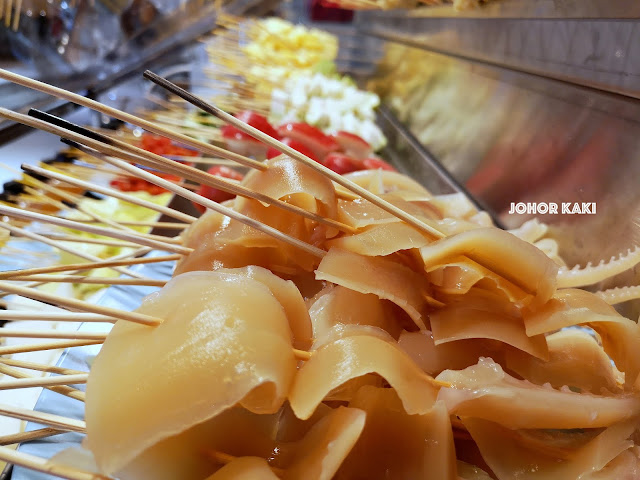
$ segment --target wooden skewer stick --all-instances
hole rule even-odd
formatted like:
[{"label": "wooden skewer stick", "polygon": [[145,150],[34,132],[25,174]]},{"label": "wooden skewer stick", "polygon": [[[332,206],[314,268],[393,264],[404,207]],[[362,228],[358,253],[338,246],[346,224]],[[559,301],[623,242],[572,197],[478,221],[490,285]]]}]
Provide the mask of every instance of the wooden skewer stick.
[{"label": "wooden skewer stick", "polygon": [[43,428],[32,431],[0,436],[0,446],[5,446],[23,443],[56,435],[65,432],[61,430],[52,428]]},{"label": "wooden skewer stick", "polygon": [[41,232],[34,232],[41,236],[58,241],[66,242],[81,243],[110,246],[136,248],[140,245],[137,244],[114,240],[103,239],[68,235],[59,233]]},{"label": "wooden skewer stick", "polygon": [[0,404],[0,415],[38,423],[61,429],[61,430],[85,433],[86,429],[86,425],[84,421],[77,420],[52,414],[25,409],[4,404]]},{"label": "wooden skewer stick", "polygon": [[28,165],[22,165],[23,170],[41,175],[94,192],[123,200],[128,203],[149,209],[169,216],[178,220],[189,223],[195,222],[197,218],[174,209],[136,198],[132,195],[128,195],[117,190],[81,180],[45,169]]},{"label": "wooden skewer stick", "polygon": [[[69,384],[63,384],[31,385],[34,386],[42,387],[55,392],[69,397],[84,402],[86,397],[85,392],[69,386]],[[19,379],[25,380],[41,380],[45,377],[36,377],[2,364],[0,364],[0,373]],[[86,371],[73,374],[64,374],[67,375],[87,375]],[[0,387],[7,384],[0,381]],[[48,377],[52,379],[57,377]],[[19,385],[17,388],[21,388]]]},{"label": "wooden skewer stick", "polygon": [[44,372],[61,374],[62,375],[68,375],[85,374],[87,372],[50,365],[14,359],[0,357],[0,364],[8,365],[9,366]]},{"label": "wooden skewer stick", "polygon": [[76,331],[62,331],[46,329],[47,330],[18,330],[3,328],[0,332],[0,338],[35,338],[58,339],[97,340],[104,341],[108,334],[103,333]]},{"label": "wooden skewer stick", "polygon": [[267,169],[264,164],[243,156],[195,139],[182,134],[176,133],[170,129],[161,127],[153,123],[135,116],[57,87],[52,86],[0,68],[0,77],[11,82],[61,98],[97,111],[109,116],[137,126],[156,134],[161,135],[193,148],[204,153],[229,159],[245,166],[262,170]]},{"label": "wooden skewer stick", "polygon": [[[203,206],[258,230],[277,239],[287,243],[315,256],[322,258],[327,252],[291,236],[283,233],[276,229],[213,201],[182,188],[172,184],[157,176],[146,172],[123,161],[105,157],[104,160],[111,164],[132,172],[137,171],[140,177],[150,182],[174,192],[176,194]],[[77,147],[90,151],[90,150],[78,145]]]},{"label": "wooden skewer stick", "polygon": [[149,286],[158,287],[163,287],[167,282],[166,280],[144,279],[117,278],[99,277],[88,277],[80,275],[35,275],[22,277],[16,280],[23,281],[35,281],[47,283],[65,283],[86,284],[109,285]]},{"label": "wooden skewer stick", "polygon": [[[49,312],[13,310],[0,310],[0,320],[11,321],[39,321],[62,322],[75,322],[82,323],[86,322],[97,323],[114,323],[119,319],[98,314],[76,312]],[[0,358],[1,363],[4,359]]]},{"label": "wooden skewer stick", "polygon": [[0,381],[0,391],[5,390],[40,387],[51,386],[65,386],[86,383],[89,375],[85,373],[84,374],[72,375],[61,375],[45,377],[19,378],[21,379],[5,381]]},{"label": "wooden skewer stick", "polygon": [[[329,226],[351,233],[356,231],[353,227],[308,211],[278,199],[273,198],[245,187],[234,182],[173,161],[131,145],[91,131],[85,128],[49,114],[35,110],[30,110],[30,116],[50,126],[45,129],[42,124],[31,122],[24,118],[18,121],[71,139],[73,142],[62,140],[77,149],[112,164],[107,157],[89,151],[76,142],[84,144],[102,153],[153,168],[157,168],[170,173],[241,196],[254,199]],[[139,176],[140,168],[133,170],[120,166],[121,169],[132,175]]]},{"label": "wooden skewer stick", "polygon": [[[194,168],[171,161],[159,156],[150,162],[147,158],[156,155],[145,151],[144,158],[135,154],[131,154],[124,150],[120,150],[117,155],[113,156],[144,165],[157,166],[161,164],[164,171],[180,175],[203,184],[215,187],[233,194],[257,200],[277,207],[290,212],[343,231],[354,233],[356,229],[343,223],[324,217],[278,199],[273,198],[243,186],[232,180],[212,175]],[[111,163],[109,158],[95,151],[91,154],[105,162]],[[78,149],[89,154],[87,149],[79,144],[65,141],[65,143],[72,144]],[[138,173],[128,169],[129,174],[138,176]],[[98,144],[98,150],[105,149]],[[126,150],[132,150],[127,145]]]},{"label": "wooden skewer stick", "polygon": [[161,323],[162,319],[143,314],[136,312],[130,312],[110,307],[101,306],[71,298],[67,298],[33,289],[21,287],[5,281],[0,282],[0,290],[8,292],[60,306],[74,310],[100,314],[132,322],[150,326],[154,326]]},{"label": "wooden skewer stick", "polygon": [[178,254],[172,254],[155,257],[131,258],[117,259],[119,260],[108,259],[103,261],[90,263],[83,263],[64,265],[58,265],[47,267],[42,267],[0,272],[0,279],[12,279],[24,276],[39,274],[52,273],[70,271],[79,271],[96,269],[114,266],[131,265],[145,264],[179,260],[183,256]]},{"label": "wooden skewer stick", "polygon": [[152,72],[147,70],[144,74],[145,78],[177,95],[206,112],[217,117],[245,133],[312,168],[338,184],[357,194],[370,202],[404,221],[410,225],[437,238],[443,238],[443,233],[390,203],[331,170],[288,146],[227,113],[215,106],[210,104]]},{"label": "wooden skewer stick", "polygon": [[[16,235],[22,236],[40,242],[76,256],[93,262],[102,261],[99,257],[85,253],[81,251],[66,247],[58,242],[37,234],[18,227],[15,227],[5,222],[0,222],[0,228],[5,229]],[[139,279],[146,277],[137,273],[121,267],[114,267],[113,269],[120,273]]]},{"label": "wooden skewer stick", "polygon": [[46,191],[62,198],[69,202],[74,207],[66,206],[66,210],[74,209],[95,220],[121,230],[134,231],[131,229],[107,218],[100,217],[78,203],[78,197],[69,193],[40,181],[28,175],[26,181],[33,184]]},{"label": "wooden skewer stick", "polygon": [[113,477],[109,477],[86,471],[73,467],[59,464],[43,458],[28,454],[6,447],[0,447],[0,459],[9,463],[25,467],[30,469],[70,480],[113,480]]},{"label": "wooden skewer stick", "polygon": [[5,206],[0,206],[0,215],[6,215],[12,217],[26,220],[52,224],[71,229],[119,239],[159,249],[177,253],[186,254],[192,253],[193,249],[176,245],[163,241],[156,240],[146,235],[131,233],[92,225],[59,218],[50,215],[46,215],[33,212],[28,212],[17,208]]},{"label": "wooden skewer stick", "polygon": [[[174,222],[156,222],[134,221],[119,222],[123,225],[143,227],[160,228],[172,229],[179,230],[183,230],[187,228],[190,224],[186,223]],[[97,222],[86,220],[88,221],[80,221],[86,223],[95,223]]]},{"label": "wooden skewer stick", "polygon": [[0,355],[8,355],[38,351],[63,349],[84,346],[95,345],[103,343],[102,341],[98,340],[74,340],[76,341],[51,342],[35,344],[9,346],[5,347],[0,347]]}]

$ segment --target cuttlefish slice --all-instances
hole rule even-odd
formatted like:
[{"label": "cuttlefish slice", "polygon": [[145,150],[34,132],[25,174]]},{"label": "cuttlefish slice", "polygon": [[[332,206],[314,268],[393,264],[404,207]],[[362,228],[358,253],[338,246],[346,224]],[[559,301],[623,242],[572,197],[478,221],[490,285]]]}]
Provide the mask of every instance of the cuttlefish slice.
[{"label": "cuttlefish slice", "polygon": [[428,286],[425,278],[407,267],[388,258],[376,257],[368,257],[336,248],[332,248],[323,258],[316,272],[316,279],[328,281],[359,292],[365,294],[371,293],[382,299],[387,299],[401,307],[411,318],[420,329],[426,329],[422,315],[427,305],[425,296]]},{"label": "cuttlefish slice", "polygon": [[559,267],[539,249],[527,242],[520,239],[514,235],[496,228],[478,228],[441,239],[421,248],[420,252],[427,271],[435,266],[447,264],[452,259],[462,255],[467,257],[495,273],[505,278],[535,297],[537,304],[543,303],[550,299],[556,289],[556,278]]},{"label": "cuttlefish slice", "polygon": [[265,284],[251,278],[240,276],[233,278],[213,272],[194,272],[176,277],[161,290],[147,297],[138,311],[165,319],[161,326],[149,327],[120,321],[114,326],[93,365],[87,385],[86,412],[88,444],[102,472],[111,474],[123,468],[145,450],[164,439],[186,430],[215,416],[238,403],[254,413],[272,413],[278,410],[288,394],[296,369],[296,361],[292,350],[290,326],[284,309]]},{"label": "cuttlefish slice", "polygon": [[582,330],[574,329],[567,329],[551,334],[546,337],[549,353],[549,358],[546,362],[536,358],[520,350],[510,349],[506,352],[506,367],[523,378],[539,385],[549,383],[555,388],[566,386],[597,394],[603,391],[615,392],[619,390],[620,373],[616,370],[608,356],[592,335]]},{"label": "cuttlefish slice", "polygon": [[279,478],[273,471],[265,459],[256,457],[238,457],[229,463],[212,475],[206,478],[206,480],[279,480]]},{"label": "cuttlefish slice", "polygon": [[264,268],[256,266],[247,266],[247,267],[235,269],[220,269],[216,271],[221,274],[245,276],[259,281],[269,288],[271,292],[281,304],[284,309],[287,316],[292,334],[294,348],[308,350],[310,347],[314,338],[310,316],[301,293],[293,282],[289,280],[284,280],[274,274],[270,271]]},{"label": "cuttlefish slice", "polygon": [[637,425],[632,422],[620,423],[609,427],[583,446],[573,449],[566,459],[526,445],[517,431],[509,430],[495,423],[476,418],[463,418],[463,423],[479,447],[483,457],[499,480],[557,480],[582,479],[587,475],[601,470],[610,462],[633,445],[633,441],[628,439]]},{"label": "cuttlefish slice", "polygon": [[[243,178],[242,185],[252,190],[266,195],[272,198],[281,199],[298,206],[308,211],[321,214],[326,217],[335,218],[337,206],[334,186],[330,179],[308,166],[286,156],[279,156],[264,163],[270,167],[265,170],[252,170]],[[249,201],[243,198],[238,198],[236,204],[239,212],[244,212],[245,204]]]},{"label": "cuttlefish slice", "polygon": [[628,394],[612,396],[598,396],[586,393],[574,393],[568,389],[556,390],[549,386],[539,386],[523,380],[518,380],[505,373],[501,366],[486,358],[481,358],[478,364],[460,371],[443,371],[436,379],[452,383],[452,388],[443,388],[439,391],[438,400],[444,401],[450,413],[462,417],[471,417],[493,421],[511,429],[533,429],[538,428],[551,429],[598,428],[629,420],[640,414],[640,396]]},{"label": "cuttlefish slice", "polygon": [[397,392],[402,401],[404,408],[409,414],[424,413],[430,409],[435,401],[437,390],[432,379],[422,372],[404,352],[393,342],[386,341],[376,336],[362,335],[354,335],[339,339],[322,347],[314,352],[311,358],[299,369],[289,396],[289,401],[294,412],[298,418],[305,419],[309,418],[328,393],[351,379],[371,373],[376,373],[383,377]]},{"label": "cuttlefish slice", "polygon": [[599,334],[605,351],[615,363],[617,368],[625,373],[625,389],[630,390],[640,377],[640,326],[635,322],[622,316],[612,307],[596,295],[582,290],[574,289],[564,289],[558,291],[547,304],[533,312],[524,315],[524,323],[528,336],[548,333],[568,327],[579,325],[588,326]]},{"label": "cuttlefish slice", "polygon": [[348,480],[356,478],[365,478],[369,480],[383,480],[387,479],[402,480],[427,479],[432,480],[457,480],[456,469],[456,458],[451,425],[446,407],[438,401],[426,414],[408,415],[405,411],[401,401],[393,389],[366,386],[361,388],[349,405],[366,412],[366,423],[363,431],[355,446],[336,475],[336,480]]},{"label": "cuttlefish slice", "polygon": [[593,265],[589,262],[584,268],[577,265],[570,269],[565,267],[561,268],[558,273],[558,288],[580,287],[594,284],[600,282],[632,268],[640,262],[640,247],[636,247],[617,257],[612,257],[607,263],[603,260],[597,265]]}]

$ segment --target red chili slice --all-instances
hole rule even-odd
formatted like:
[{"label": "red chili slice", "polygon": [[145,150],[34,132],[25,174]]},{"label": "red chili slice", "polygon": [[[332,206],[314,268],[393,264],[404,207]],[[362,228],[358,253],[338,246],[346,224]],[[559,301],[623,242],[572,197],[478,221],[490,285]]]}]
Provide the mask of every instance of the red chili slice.
[{"label": "red chili slice", "polygon": [[[302,143],[287,137],[280,140],[285,144],[289,146],[295,150],[301,153],[318,162],[320,161],[313,152]],[[267,158],[270,159],[278,156],[282,153],[271,146],[267,152]]]},{"label": "red chili slice", "polygon": [[339,174],[345,174],[364,169],[363,163],[345,154],[335,152],[328,155],[325,159],[324,163],[326,167]]}]

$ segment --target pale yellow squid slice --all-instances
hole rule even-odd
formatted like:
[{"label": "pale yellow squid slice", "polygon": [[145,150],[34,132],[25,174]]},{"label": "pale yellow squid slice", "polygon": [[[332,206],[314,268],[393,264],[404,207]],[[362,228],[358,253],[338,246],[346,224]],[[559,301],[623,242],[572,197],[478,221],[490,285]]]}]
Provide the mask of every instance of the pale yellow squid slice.
[{"label": "pale yellow squid slice", "polygon": [[633,441],[628,439],[637,426],[632,422],[618,423],[607,428],[585,444],[576,448],[568,448],[564,455],[554,454],[528,445],[517,431],[509,430],[495,423],[476,418],[463,418],[463,422],[482,452],[483,457],[499,480],[558,480],[581,479],[591,473],[600,471],[610,462],[633,445]]},{"label": "pale yellow squid slice", "polygon": [[490,420],[511,429],[530,429],[534,428],[555,429],[591,428],[607,427],[619,422],[627,422],[640,414],[640,396],[629,394],[603,396],[584,393],[575,393],[567,389],[556,390],[549,386],[538,386],[524,380],[518,380],[504,372],[501,367],[490,359],[481,358],[478,364],[459,371],[443,371],[436,379],[451,383],[453,388],[443,388],[439,391],[438,400],[443,400],[451,413],[461,417],[469,417]]},{"label": "pale yellow squid slice", "polygon": [[322,260],[316,271],[316,279],[328,281],[365,294],[372,293],[382,299],[387,299],[401,307],[411,318],[420,329],[426,329],[423,317],[427,304],[425,296],[428,291],[428,286],[425,278],[407,267],[387,258],[362,256],[348,251],[332,248]]},{"label": "pale yellow squid slice", "polygon": [[335,480],[345,480],[357,478],[365,478],[369,480],[383,480],[387,479],[402,480],[427,479],[434,480],[457,480],[455,451],[449,415],[443,403],[437,401],[427,413],[410,415],[405,412],[403,405],[394,389],[364,386],[360,390],[348,405],[366,412],[366,424],[358,441],[336,475]]},{"label": "pale yellow squid slice", "polygon": [[531,382],[540,385],[549,383],[555,388],[566,386],[583,391],[599,394],[603,391],[614,392],[620,391],[621,375],[611,363],[610,359],[592,335],[584,331],[575,329],[568,329],[551,334],[546,337],[550,357],[545,361],[536,358],[520,350],[510,349],[506,351],[506,367]]},{"label": "pale yellow squid slice", "polygon": [[556,278],[558,266],[542,252],[534,246],[509,233],[496,228],[479,228],[441,239],[421,248],[420,252],[427,271],[436,266],[447,264],[452,259],[463,255],[478,263],[484,267],[505,278],[533,296],[537,304],[543,303],[550,299],[556,289]]},{"label": "pale yellow squid slice", "polygon": [[430,409],[435,401],[437,390],[432,378],[423,373],[396,344],[371,335],[354,335],[339,339],[324,346],[314,352],[311,358],[299,370],[289,395],[289,401],[294,412],[298,418],[305,419],[309,418],[328,393],[351,379],[371,373],[376,373],[385,379],[397,392],[407,413],[412,414],[424,413]]},{"label": "pale yellow squid slice", "polygon": [[625,389],[630,390],[640,375],[640,327],[637,323],[622,316],[603,300],[594,294],[579,289],[564,289],[558,291],[549,303],[523,318],[528,335],[535,335],[552,332],[567,327],[582,325],[590,327],[599,334],[605,351],[615,363],[617,368],[625,373]]},{"label": "pale yellow squid slice", "polygon": [[463,304],[449,306],[432,313],[430,319],[435,345],[464,339],[481,338],[493,339],[507,344],[545,361],[549,355],[546,340],[544,335],[527,336],[522,319],[499,313],[467,307]]},{"label": "pale yellow squid slice", "polygon": [[122,469],[144,451],[161,441],[216,416],[225,410],[239,403],[252,412],[273,413],[278,410],[287,396],[296,370],[296,363],[291,342],[291,333],[285,310],[267,287],[259,281],[243,276],[230,277],[212,272],[196,272],[176,277],[161,290],[147,297],[138,311],[165,319],[157,328],[120,321],[114,326],[93,365],[87,386],[86,415],[88,443],[102,472],[111,474]]}]

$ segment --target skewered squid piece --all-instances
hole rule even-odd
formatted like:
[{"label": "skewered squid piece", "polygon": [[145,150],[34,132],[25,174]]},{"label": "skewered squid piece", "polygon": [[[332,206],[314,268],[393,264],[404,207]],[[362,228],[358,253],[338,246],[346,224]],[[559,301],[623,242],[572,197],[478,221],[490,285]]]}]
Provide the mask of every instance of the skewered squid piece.
[{"label": "skewered squid piece", "polygon": [[385,340],[379,336],[362,334],[346,335],[317,349],[311,358],[299,369],[289,395],[289,402],[296,416],[302,419],[309,418],[328,393],[349,380],[371,373],[376,373],[382,377],[396,390],[406,412],[410,414],[419,414],[427,412],[435,402],[437,390],[432,378],[424,374],[397,345],[394,341]]},{"label": "skewered squid piece", "polygon": [[405,412],[403,405],[396,392],[391,389],[366,386],[361,388],[349,404],[350,407],[361,409],[366,413],[366,422],[361,436],[335,477],[338,480],[360,478],[372,480],[378,479],[411,480],[417,479],[432,480],[456,480],[456,460],[449,414],[442,402],[436,402],[430,410],[422,414],[410,415]]},{"label": "skewered squid piece", "polygon": [[[318,258],[244,224],[218,214],[207,213],[194,223],[185,234],[185,245],[193,247],[195,251],[181,261],[176,268],[176,274],[199,270],[213,270],[224,267],[233,268],[255,265],[261,266],[284,275],[293,275],[314,270],[318,264]],[[335,191],[331,182],[316,171],[289,158],[281,156],[267,161],[271,168],[264,171],[253,171],[246,175],[242,184],[251,189],[332,219],[336,211]],[[294,213],[286,211],[274,206],[267,206],[258,201],[238,197],[228,204],[232,209],[307,243],[321,246],[327,237],[336,234],[335,229],[318,225]]]},{"label": "skewered squid piece", "polygon": [[383,194],[400,190],[417,193],[425,197],[432,197],[431,193],[419,183],[407,176],[397,172],[381,170],[364,170],[346,174],[345,177],[362,187],[376,194]]},{"label": "skewered squid piece", "polygon": [[[525,480],[561,480],[591,478],[589,474],[602,470],[609,462],[613,462],[634,444],[629,438],[637,426],[635,422],[616,423],[600,432],[582,431],[552,432],[533,432],[510,430],[495,423],[477,418],[463,418],[463,422],[480,449],[484,458],[499,480],[511,480],[515,478]],[[554,440],[563,440],[567,436],[569,441],[562,442],[554,449]],[[538,433],[540,437],[538,443],[532,433]],[[603,478],[618,479],[622,477],[599,476]]]},{"label": "skewered squid piece", "polygon": [[332,247],[322,260],[316,271],[316,279],[328,281],[364,294],[372,293],[380,298],[389,300],[403,309],[420,329],[426,329],[423,317],[427,304],[425,296],[428,292],[428,286],[425,278],[412,270],[408,267],[388,258],[364,256]]},{"label": "skewered squid piece", "polygon": [[309,302],[309,314],[313,328],[313,337],[322,340],[335,325],[368,325],[380,328],[397,338],[401,327],[396,321],[390,305],[373,294],[365,294],[337,285],[328,285]]},{"label": "skewered squid piece", "polygon": [[449,412],[463,418],[467,417],[493,421],[511,429],[563,429],[607,427],[619,422],[627,422],[640,414],[640,396],[625,393],[618,395],[598,395],[572,392],[569,388],[556,390],[549,386],[538,386],[524,380],[519,380],[505,373],[501,366],[487,358],[481,358],[477,364],[460,371],[443,371],[436,379],[452,383],[452,388],[442,388],[438,395],[438,400],[442,400],[447,406]]},{"label": "skewered squid piece", "polygon": [[563,328],[582,325],[592,329],[599,334],[605,352],[614,362],[617,368],[625,374],[625,389],[629,391],[640,376],[640,326],[635,322],[622,316],[598,296],[582,290],[572,289],[566,289],[558,291],[550,301],[541,308],[523,317],[528,336],[552,332]]},{"label": "skewered squid piece", "polygon": [[533,296],[532,302],[539,304],[544,303],[551,298],[556,289],[556,278],[558,266],[539,249],[509,233],[496,228],[479,228],[441,239],[421,248],[420,252],[426,269],[445,264],[461,255],[464,255],[486,268],[503,277]]},{"label": "skewered squid piece", "polygon": [[507,368],[533,383],[540,385],[548,383],[555,388],[560,388],[564,386],[579,390],[598,394],[603,391],[618,392],[623,381],[623,376],[612,364],[611,360],[593,336],[584,331],[576,329],[567,329],[548,335],[546,339],[549,351],[549,358],[545,361],[536,358],[520,350],[512,349],[507,350],[505,364]]},{"label": "skewered squid piece", "polygon": [[232,276],[213,272],[195,272],[176,277],[160,291],[148,297],[137,311],[165,319],[162,324],[154,328],[119,321],[110,333],[94,363],[87,386],[86,413],[88,443],[102,472],[111,474],[122,470],[146,450],[159,442],[212,418],[238,403],[251,412],[269,414],[278,410],[288,394],[296,369],[289,324],[285,310],[267,286],[260,281],[241,275]]}]

